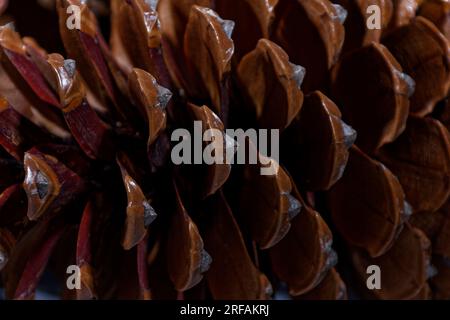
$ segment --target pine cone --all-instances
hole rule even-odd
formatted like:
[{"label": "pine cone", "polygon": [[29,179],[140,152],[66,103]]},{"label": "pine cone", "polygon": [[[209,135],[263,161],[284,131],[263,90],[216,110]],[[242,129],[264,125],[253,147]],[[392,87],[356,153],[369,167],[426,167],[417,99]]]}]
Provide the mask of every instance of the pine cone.
[{"label": "pine cone", "polygon": [[[66,0],[26,2],[30,10],[22,10],[25,0],[0,2],[1,22],[10,22],[0,28],[0,283],[7,299],[33,299],[43,287],[43,274],[53,277],[56,283],[50,290],[64,299],[264,299],[284,297],[286,290],[292,299],[348,299],[347,287],[359,298],[394,299],[450,299],[450,204],[450,107],[449,2],[442,0],[406,1],[376,0],[130,0],[92,1]],[[192,149],[195,164],[177,163],[172,156],[189,135],[207,135],[211,128],[220,133],[200,143],[201,152],[213,149],[216,162],[204,163]],[[228,130],[279,130],[279,141],[268,141],[270,153],[250,137],[234,140]],[[370,5],[380,7],[382,29],[368,30],[366,22]],[[381,273],[381,287],[372,291],[367,285],[368,267],[376,265]],[[252,162],[229,163],[228,154],[238,159],[240,149],[256,155]],[[72,17],[72,5],[80,9],[80,28],[67,26]],[[69,286],[69,270],[79,270],[79,286]],[[272,155],[279,145],[280,157]],[[260,173],[275,168],[269,176]]]}]

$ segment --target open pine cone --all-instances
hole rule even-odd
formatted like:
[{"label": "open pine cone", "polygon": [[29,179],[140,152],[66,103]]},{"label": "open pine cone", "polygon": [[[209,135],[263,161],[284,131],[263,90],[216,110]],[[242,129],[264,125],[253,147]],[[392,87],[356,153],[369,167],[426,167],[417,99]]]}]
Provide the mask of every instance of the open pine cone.
[{"label": "open pine cone", "polygon": [[[42,1],[0,1],[0,175],[0,284],[7,299],[34,299],[37,290],[49,291],[65,299],[269,299],[289,296],[294,299],[342,299],[353,298],[398,299],[450,299],[450,106],[448,98],[450,79],[450,3],[445,0],[133,0],[88,1],[70,0]],[[278,129],[280,133],[280,162],[258,151],[256,164],[216,164],[176,165],[171,158],[174,130],[195,131],[194,121],[202,123],[202,130],[215,129],[222,131],[225,149],[236,149],[236,141],[227,140],[226,129]],[[367,29],[367,8],[377,4],[381,13],[381,29]],[[371,291],[366,284],[369,265],[381,268],[381,287]],[[80,287],[74,289],[67,285],[70,265],[80,269]],[[81,10],[80,29],[67,27],[74,4]],[[278,167],[276,174],[266,176],[259,173],[269,164]],[[241,141],[248,150],[258,147],[249,140]]]}]

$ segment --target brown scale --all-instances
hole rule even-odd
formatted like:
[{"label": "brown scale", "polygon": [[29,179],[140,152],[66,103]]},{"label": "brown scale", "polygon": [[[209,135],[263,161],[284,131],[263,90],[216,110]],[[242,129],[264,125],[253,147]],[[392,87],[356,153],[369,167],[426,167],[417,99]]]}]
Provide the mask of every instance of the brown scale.
[{"label": "brown scale", "polygon": [[419,212],[423,211],[432,212],[440,208],[446,201],[450,194],[450,190],[449,186],[450,180],[450,135],[446,128],[439,121],[429,118],[417,118],[411,117],[408,122],[406,129],[396,141],[380,149],[378,153],[378,157],[398,178],[405,192],[407,201],[411,204],[415,212]]},{"label": "brown scale", "polygon": [[289,126],[289,125],[301,109],[303,102],[303,94],[301,90],[301,86],[305,72],[304,68],[290,63],[287,54],[278,46],[274,43],[268,40],[262,39],[258,43],[255,49],[245,56],[242,60],[237,69],[239,83],[247,105],[256,119],[258,126],[262,128],[276,128],[283,129]]},{"label": "brown scale", "polygon": [[[299,193],[294,185],[293,196],[300,202],[297,210],[301,211],[291,220],[291,228],[285,237],[269,250],[272,267],[276,275],[283,281],[287,283],[289,289],[289,293],[293,296],[298,296],[306,294],[311,291],[321,283],[336,263],[336,254],[331,247],[333,241],[331,232],[327,225],[320,214],[306,204]],[[300,246],[293,253],[290,249],[296,245]]]},{"label": "brown scale", "polygon": [[334,6],[327,0],[320,0],[316,1],[302,0],[295,1],[285,0],[280,0],[275,9],[275,20],[273,26],[273,31],[271,39],[285,50],[293,63],[298,64],[306,68],[307,71],[303,87],[306,93],[316,89],[320,89],[328,83],[328,73],[331,68],[337,61],[341,52],[345,36],[345,31],[343,25],[345,16],[341,10]]},{"label": "brown scale", "polygon": [[323,280],[313,289],[307,293],[300,296],[294,297],[294,299],[303,300],[346,300],[347,296],[346,287],[338,272],[333,268],[332,268],[327,274]]},{"label": "brown scale", "polygon": [[[372,42],[379,42],[382,36],[383,31],[386,29],[392,17],[393,11],[393,5],[392,0],[333,0],[333,2],[342,5],[349,13],[344,25],[346,34],[343,51],[346,52],[368,45]],[[371,29],[367,28],[367,22],[371,13],[368,13],[368,9],[374,5],[378,6],[380,8],[381,22],[381,29]]]},{"label": "brown scale", "polygon": [[256,268],[250,257],[244,242],[242,234],[236,221],[221,191],[206,202],[204,210],[207,217],[207,226],[203,232],[205,243],[205,248],[211,256],[212,262],[209,271],[206,275],[208,286],[212,296],[215,299],[227,299],[231,300],[240,299],[262,299],[271,294],[271,287],[264,275]]},{"label": "brown scale", "polygon": [[210,268],[211,258],[204,248],[204,243],[197,227],[188,214],[184,206],[176,185],[174,183],[175,192],[176,210],[172,218],[167,241],[167,259],[168,271],[175,288],[179,292],[183,292],[197,285],[202,280],[203,274]]},{"label": "brown scale", "polygon": [[330,209],[334,223],[342,237],[350,244],[365,249],[373,257],[377,257],[385,253],[395,242],[399,232],[401,231],[404,220],[411,214],[409,206],[405,201],[405,197],[401,186],[395,175],[381,163],[370,158],[356,147],[351,147],[348,164],[343,176],[331,189],[328,196]]},{"label": "brown scale", "polygon": [[356,278],[359,278],[363,287],[367,278],[366,270],[369,265],[378,265],[382,271],[382,285],[380,290],[368,290],[366,286],[362,291],[366,297],[373,297],[379,299],[395,300],[421,298],[426,297],[427,285],[427,281],[429,276],[430,258],[430,242],[421,231],[406,224],[393,246],[386,252],[382,255],[376,258],[372,258],[362,251],[357,249],[351,249],[351,258]]},{"label": "brown scale", "polygon": [[[278,295],[277,290],[286,287],[294,299],[347,299],[347,289],[369,299],[439,299],[450,298],[448,228],[448,82],[448,6],[446,1],[332,0],[162,0],[158,2],[139,0],[88,1],[64,0],[30,3],[30,12],[16,10],[25,1],[0,2],[1,22],[16,20],[20,35],[7,25],[0,29],[0,270],[7,298],[33,299],[44,271],[54,275],[65,299],[267,299]],[[219,143],[234,153],[237,146],[224,132],[237,123],[244,128],[281,130],[280,159],[271,159],[256,151],[258,163],[244,165],[212,164],[175,166],[168,157],[171,150],[170,134],[177,128],[191,129],[193,120],[201,121],[204,130],[213,129],[220,135],[201,144],[204,149]],[[64,289],[68,264],[77,264],[82,270],[82,289],[76,293]],[[367,7],[375,3],[381,7],[383,30],[366,30]],[[367,266],[373,263],[381,266],[382,290],[367,291]],[[69,30],[65,25],[68,4],[81,5],[81,30]],[[270,168],[277,169],[272,176],[260,175]],[[107,44],[99,26],[111,36]],[[58,18],[62,42],[56,35]],[[342,278],[336,270],[347,270]],[[245,148],[257,146],[244,141]],[[104,25],[110,14],[111,26]]]},{"label": "brown scale", "polygon": [[411,98],[410,112],[414,115],[419,116],[424,116],[432,112],[436,104],[441,100],[446,97],[449,89],[450,81],[450,47],[447,40],[431,22],[422,17],[417,17],[409,24],[394,30],[383,39],[383,43],[397,60],[402,67],[404,72],[413,78],[415,82],[415,91]]},{"label": "brown scale", "polygon": [[420,6],[418,11],[418,15],[422,16],[435,24],[442,33],[448,39],[450,39],[450,2],[443,0],[426,0],[428,1],[423,1],[421,6]]},{"label": "brown scale", "polygon": [[404,74],[402,68],[388,50],[382,44],[372,43],[367,46],[357,50],[345,56],[339,63],[333,71],[332,94],[336,102],[340,107],[343,114],[343,119],[359,133],[356,143],[363,150],[370,153],[383,145],[396,139],[404,129],[409,111],[409,97],[414,89],[413,84],[408,75]]},{"label": "brown scale", "polygon": [[[291,173],[297,181],[301,182],[301,186],[310,191],[315,191],[328,190],[341,178],[346,166],[348,158],[348,150],[353,144],[357,136],[356,131],[342,121],[340,111],[333,101],[319,91],[315,91],[305,97],[305,101],[301,111],[294,120],[292,124],[283,136],[283,142],[286,149],[289,147],[300,151],[286,156],[286,164]],[[319,163],[317,159],[323,159]]]}]

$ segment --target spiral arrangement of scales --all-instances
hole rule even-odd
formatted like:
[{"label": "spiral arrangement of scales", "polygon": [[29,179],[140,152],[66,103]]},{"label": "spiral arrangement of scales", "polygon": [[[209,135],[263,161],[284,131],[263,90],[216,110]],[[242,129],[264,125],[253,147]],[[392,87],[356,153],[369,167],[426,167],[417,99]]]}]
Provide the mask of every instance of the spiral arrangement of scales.
[{"label": "spiral arrangement of scales", "polygon": [[[49,288],[44,279],[51,278],[51,291],[63,299],[276,299],[283,293],[293,299],[347,299],[350,294],[369,299],[450,299],[450,105],[448,101],[450,78],[450,3],[445,0],[96,0],[4,1],[0,1],[0,146],[0,285],[7,299],[34,299],[38,290]],[[229,147],[226,129],[279,130],[279,160],[257,150],[256,163],[174,164],[170,156],[175,144],[171,135],[179,128],[191,133],[198,122],[204,131],[213,129],[223,133],[225,148]],[[379,28],[369,28],[367,20],[371,7],[379,17]],[[80,276],[75,289],[67,284],[70,266]],[[259,172],[269,163],[278,166],[275,174],[263,175]],[[370,270],[382,273],[381,283],[370,283]],[[244,148],[256,150],[252,139],[244,139]]]}]

